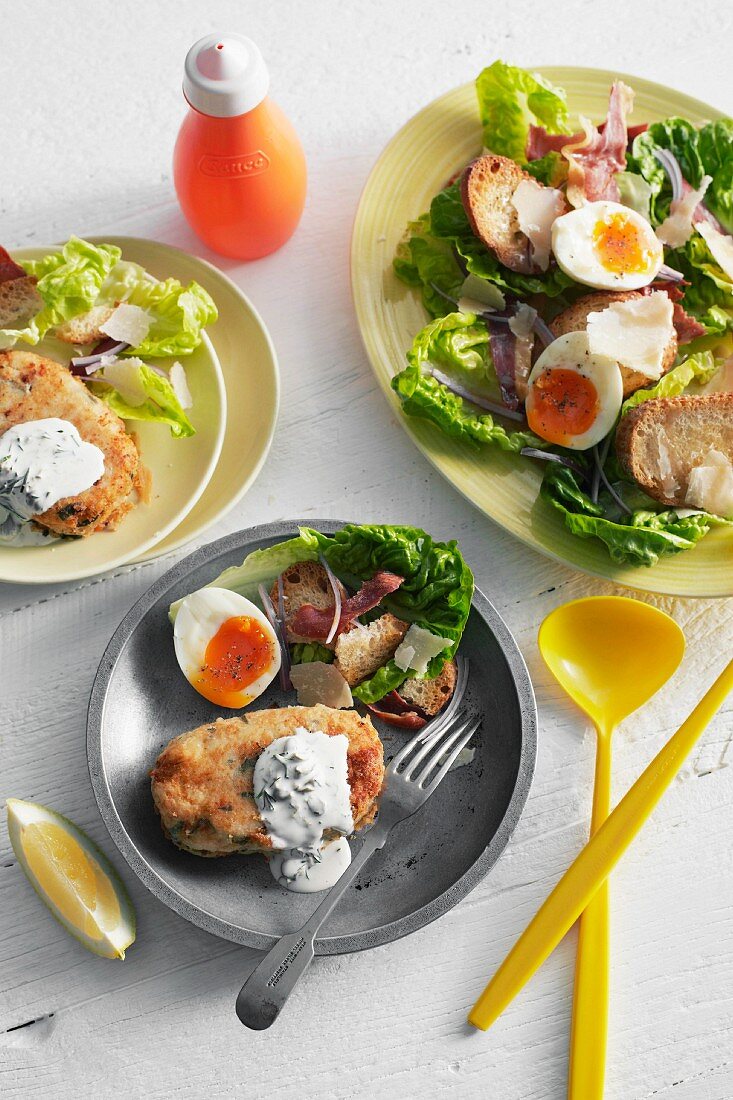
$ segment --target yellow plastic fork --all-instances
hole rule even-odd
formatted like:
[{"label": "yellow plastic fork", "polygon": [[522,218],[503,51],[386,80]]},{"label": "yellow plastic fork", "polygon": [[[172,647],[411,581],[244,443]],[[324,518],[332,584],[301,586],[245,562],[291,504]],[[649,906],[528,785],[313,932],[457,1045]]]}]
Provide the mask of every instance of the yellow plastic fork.
[{"label": "yellow plastic fork", "polygon": [[[597,732],[595,775],[590,832],[592,836],[609,815],[611,790],[611,739],[616,726],[651,698],[676,670],[683,656],[685,643],[682,631],[668,615],[638,600],[616,597],[593,597],[569,602],[552,612],[541,625],[537,641],[544,660],[563,689],[590,718]],[[604,1086],[609,992],[609,895],[607,882],[602,885],[581,917],[577,951],[570,1046],[568,1100],[602,1100]]]}]

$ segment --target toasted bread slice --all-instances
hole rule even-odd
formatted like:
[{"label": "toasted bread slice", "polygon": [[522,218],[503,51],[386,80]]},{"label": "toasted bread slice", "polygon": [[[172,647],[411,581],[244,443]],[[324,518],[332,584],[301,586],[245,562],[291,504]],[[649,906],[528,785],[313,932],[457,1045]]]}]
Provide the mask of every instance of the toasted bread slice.
[{"label": "toasted bread slice", "polygon": [[536,270],[532,262],[529,238],[520,230],[517,212],[512,202],[513,195],[522,179],[530,177],[512,159],[492,154],[485,154],[467,166],[461,180],[461,193],[462,201],[474,233],[497,257],[502,264],[517,272],[530,273]]},{"label": "toasted bread slice", "polygon": [[372,676],[377,670],[389,661],[407,632],[409,624],[400,620],[390,613],[386,613],[367,625],[356,625],[348,631],[338,636],[335,648],[336,658],[335,665],[351,688]]},{"label": "toasted bread slice", "polygon": [[[282,573],[284,606],[288,642],[307,642],[313,640],[294,634],[289,627],[294,615],[301,606],[308,604],[320,609],[333,607],[334,601],[333,592],[325,569],[318,561],[303,561],[291,565]],[[276,611],[278,606],[278,586],[276,581],[271,588],[270,596]],[[342,598],[346,598],[347,594],[345,588],[339,583]],[[335,642],[327,647],[331,649],[335,647]]]},{"label": "toasted bread slice", "polygon": [[17,278],[4,281],[0,284],[0,328],[16,329],[24,327],[32,317],[43,308],[44,302],[36,286],[36,277],[23,275]]},{"label": "toasted bread slice", "polygon": [[[579,298],[569,307],[555,317],[548,325],[555,338],[570,332],[586,330],[589,313],[601,312],[613,303],[644,298],[639,291],[620,292],[598,291]],[[644,374],[619,364],[622,377],[624,398],[643,386],[653,385],[655,381]],[[677,336],[674,332],[665,349],[662,368],[662,375],[666,374],[674,364],[678,348]]]},{"label": "toasted bread slice", "polygon": [[[687,498],[692,470],[704,464],[711,450],[724,455],[733,467],[733,393],[723,392],[696,396],[682,395],[677,397],[651,399],[635,407],[620,420],[616,435],[616,451],[621,464],[647,494],[662,504],[674,507],[692,506]],[[698,501],[695,506],[713,508]]]},{"label": "toasted bread slice", "polygon": [[84,313],[65,322],[56,328],[55,335],[62,341],[76,345],[84,345],[98,342],[106,338],[106,334],[102,332],[100,326],[106,322],[115,310],[115,305],[96,306]]},{"label": "toasted bread slice", "polygon": [[406,680],[398,689],[399,694],[404,700],[417,706],[427,715],[434,716],[449,702],[454,692],[457,678],[457,667],[454,661],[450,660],[445,662],[443,669],[438,676],[432,679],[418,679],[414,678]]}]

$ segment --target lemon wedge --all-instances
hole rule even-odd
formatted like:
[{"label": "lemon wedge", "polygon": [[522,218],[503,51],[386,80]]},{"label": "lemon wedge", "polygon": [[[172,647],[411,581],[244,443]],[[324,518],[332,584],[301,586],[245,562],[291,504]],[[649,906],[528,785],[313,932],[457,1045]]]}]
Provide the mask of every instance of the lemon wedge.
[{"label": "lemon wedge", "polygon": [[34,888],[56,919],[84,946],[93,952],[107,958],[124,958],[126,950],[135,939],[135,914],[127,891],[106,857],[88,836],[67,819],[43,805],[11,798],[7,802],[8,829],[13,849],[20,865]]}]

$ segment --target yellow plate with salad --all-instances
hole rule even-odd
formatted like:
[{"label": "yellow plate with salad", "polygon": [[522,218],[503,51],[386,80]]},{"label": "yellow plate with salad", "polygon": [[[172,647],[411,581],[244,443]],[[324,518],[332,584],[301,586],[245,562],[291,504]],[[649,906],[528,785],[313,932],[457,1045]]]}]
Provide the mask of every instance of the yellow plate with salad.
[{"label": "yellow plate with salad", "polygon": [[[579,115],[600,124],[609,110],[609,88],[618,80],[634,89],[633,109],[628,113],[629,156],[618,203],[646,211],[645,226],[651,234],[670,213],[670,203],[681,194],[654,152],[655,145],[665,148],[696,190],[704,173],[713,177],[706,197],[706,216],[721,235],[732,232],[733,188],[722,176],[733,176],[733,123],[725,123],[699,150],[696,128],[725,119],[720,111],[674,90],[624,74],[580,68],[544,67],[532,74],[497,62],[473,82],[440,97],[410,120],[386,147],[368,179],[357,213],[352,242],[352,287],[363,342],[379,383],[413,441],[444,476],[481,511],[530,546],[571,567],[633,588],[685,596],[733,595],[733,525],[692,506],[670,505],[649,498],[615,460],[612,434],[604,451],[569,450],[546,438],[496,445],[495,434],[507,437],[516,431],[532,436],[521,410],[510,419],[495,415],[496,397],[477,408],[468,399],[477,391],[463,365],[471,358],[491,374],[490,339],[476,339],[476,327],[495,311],[504,315],[523,304],[549,304],[548,321],[582,294],[596,294],[599,284],[583,278],[581,287],[568,274],[572,266],[551,260],[545,272],[529,265],[538,282],[508,272],[478,233],[484,229],[455,180],[483,150],[514,157],[520,173],[565,193],[568,163],[551,136],[583,131]],[[636,394],[613,392],[612,419],[643,408],[642,394],[658,401],[681,394],[720,389],[733,328],[733,280],[711,263],[706,237],[690,260],[686,245],[660,253],[654,285],[631,297],[665,298],[669,279],[671,302],[681,298],[692,327],[692,344],[679,343],[673,368],[659,378],[650,377]],[[537,164],[526,161],[530,122],[547,141]],[[691,123],[648,130],[641,143],[632,127],[678,117]],[[525,443],[550,454],[540,460],[519,453]],[[451,354],[458,348],[459,369],[451,376]],[[438,195],[438,212],[419,222]]]},{"label": "yellow plate with salad", "polygon": [[[204,261],[158,242],[133,238],[105,237],[42,248],[12,250],[12,261],[36,278],[36,288],[0,282],[0,318],[23,293],[41,295],[45,311],[16,326],[20,337],[0,331],[0,395],[3,399],[1,427],[50,416],[74,419],[83,441],[91,440],[103,446],[112,437],[104,472],[130,455],[130,436],[139,454],[141,476],[124,502],[121,519],[104,524],[105,512],[85,536],[84,524],[95,516],[86,493],[59,502],[60,515],[82,509],[80,523],[57,524],[60,533],[86,537],[38,538],[38,531],[0,540],[0,579],[17,583],[51,583],[88,577],[130,562],[161,556],[194,539],[229,510],[252,483],[269,449],[277,413],[278,379],[275,352],[260,317],[230,280]],[[121,302],[141,310],[150,329],[139,346],[109,348],[99,342],[110,312]],[[238,417],[227,418],[227,401],[244,408],[256,397],[261,414],[256,425],[245,425]],[[35,402],[18,407],[13,388],[26,368]],[[87,429],[85,389],[95,398]],[[106,353],[104,361],[94,362],[94,351]],[[71,364],[77,377],[70,380],[66,368]],[[102,491],[105,505],[115,495]],[[58,327],[67,318],[70,331]],[[61,385],[57,404],[54,383]],[[103,326],[95,334],[93,321]]]}]

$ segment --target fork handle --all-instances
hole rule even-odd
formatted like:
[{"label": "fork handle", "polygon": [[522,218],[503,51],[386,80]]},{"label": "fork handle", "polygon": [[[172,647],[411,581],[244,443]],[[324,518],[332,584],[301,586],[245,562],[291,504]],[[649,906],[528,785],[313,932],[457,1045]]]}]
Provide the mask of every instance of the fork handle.
[{"label": "fork handle", "polygon": [[271,1026],[278,1016],[296,985],[314,958],[314,941],[321,926],[348,887],[373,853],[385,844],[390,828],[377,822],[366,835],[360,851],[300,930],[283,936],[265,956],[249,976],[240,991],[236,1003],[236,1012],[241,1022],[250,1029],[263,1030]]}]

